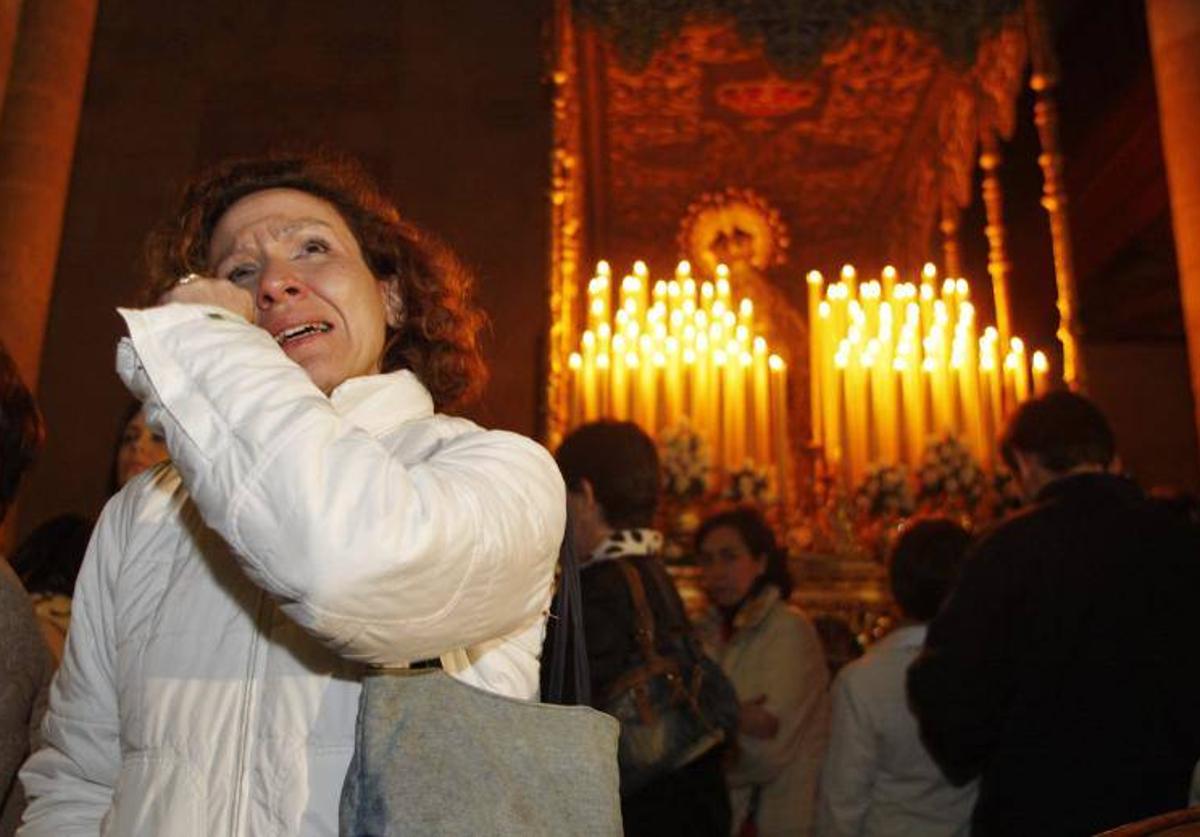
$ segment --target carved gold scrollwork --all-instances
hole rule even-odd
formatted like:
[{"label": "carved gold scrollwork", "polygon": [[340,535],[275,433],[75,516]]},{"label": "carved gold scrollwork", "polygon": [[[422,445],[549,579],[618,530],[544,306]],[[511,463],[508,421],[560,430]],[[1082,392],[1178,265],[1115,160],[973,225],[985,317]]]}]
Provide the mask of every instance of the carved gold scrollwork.
[{"label": "carved gold scrollwork", "polygon": [[545,425],[544,440],[549,448],[556,448],[565,431],[568,413],[568,386],[566,361],[576,336],[576,311],[579,295],[582,221],[582,194],[580,105],[576,72],[576,42],[569,0],[556,0],[555,7],[551,82],[553,86],[553,144],[550,161],[551,169],[550,197],[551,205],[550,262],[548,296],[549,313],[546,346]]}]

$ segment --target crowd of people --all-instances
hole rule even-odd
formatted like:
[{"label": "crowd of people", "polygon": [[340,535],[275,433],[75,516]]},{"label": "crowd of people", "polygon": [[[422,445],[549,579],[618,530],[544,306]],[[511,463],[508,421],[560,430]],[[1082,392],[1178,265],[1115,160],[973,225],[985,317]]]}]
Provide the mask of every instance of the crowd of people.
[{"label": "crowd of people", "polygon": [[[348,818],[342,783],[359,747],[364,677],[437,667],[464,686],[517,701],[536,701],[546,685],[546,650],[574,629],[550,607],[555,589],[577,584],[580,615],[567,668],[578,686],[554,694],[620,719],[613,750],[626,835],[872,835],[1085,835],[1200,802],[1200,671],[1195,662],[1192,603],[1200,586],[1200,525],[1180,502],[1151,496],[1119,471],[1115,438],[1103,414],[1086,397],[1061,390],[1026,402],[1014,413],[999,445],[1027,500],[1025,508],[981,533],[942,517],[910,520],[889,549],[888,576],[898,625],[833,677],[819,631],[794,604],[787,556],[762,511],[745,505],[718,510],[698,525],[691,550],[708,608],[694,623],[683,608],[655,528],[661,479],[655,442],[633,422],[597,421],[574,429],[556,450],[449,415],[481,389],[485,376],[476,336],[482,321],[466,271],[438,241],[407,221],[352,162],[324,155],[294,155],[223,163],[198,177],[152,242],[147,305],[121,311],[129,333],[117,350],[118,374],[137,400],[123,419],[111,473],[112,496],[96,523],[73,514],[45,522],[0,565],[0,802],[0,835],[118,834],[336,834]],[[0,346],[0,521],[45,436],[35,403]],[[520,812],[494,812],[497,833],[519,833]],[[471,789],[444,788],[448,805],[471,806]]]}]

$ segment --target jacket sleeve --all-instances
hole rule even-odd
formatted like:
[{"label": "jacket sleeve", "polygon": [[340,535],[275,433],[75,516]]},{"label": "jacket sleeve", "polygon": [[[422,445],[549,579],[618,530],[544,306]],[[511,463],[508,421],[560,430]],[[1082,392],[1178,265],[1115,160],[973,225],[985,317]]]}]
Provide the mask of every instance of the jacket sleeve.
[{"label": "jacket sleeve", "polygon": [[28,755],[46,705],[46,691],[50,676],[51,659],[29,597],[9,564],[0,555],[0,671],[3,675],[0,679],[0,831],[9,817],[15,818],[20,799],[16,773]]},{"label": "jacket sleeve", "polygon": [[830,743],[821,776],[816,831],[817,837],[852,837],[861,833],[868,808],[879,758],[878,739],[867,708],[862,703],[855,689],[853,666],[841,671],[832,686],[832,715]]},{"label": "jacket sleeve", "polygon": [[982,541],[967,559],[956,588],[929,627],[924,648],[907,672],[907,690],[910,706],[918,721],[922,742],[952,784],[963,786],[980,774],[995,747],[1012,694],[1014,663],[1010,652],[1013,593],[1006,568],[1021,556],[1003,554],[992,539]]},{"label": "jacket sleeve", "polygon": [[29,798],[20,835],[24,837],[64,837],[99,834],[103,818],[110,807],[121,761],[115,667],[116,662],[115,591],[124,542],[120,497],[109,502],[96,527],[77,580],[71,620],[63,661],[52,684],[49,709],[43,721],[43,745],[28,760],[19,775]]},{"label": "jacket sleeve", "polygon": [[[772,620],[761,640],[764,644],[761,654],[755,656],[761,670],[767,674],[765,708],[779,718],[779,730],[772,739],[759,739],[741,735],[738,739],[738,756],[726,776],[731,787],[768,784],[796,758],[818,759],[812,768],[814,782],[811,789],[815,794],[815,776],[828,739],[828,671],[819,638],[811,623],[790,617]],[[738,694],[739,700],[746,701],[757,696],[752,694]]]},{"label": "jacket sleeve", "polygon": [[[481,430],[460,420],[427,417],[426,422],[456,431],[430,434],[423,457],[402,454],[341,416],[300,367],[287,358],[268,334],[229,312],[192,305],[172,305],[138,311],[123,311],[131,336],[118,353],[120,374],[147,402],[149,415],[163,428],[172,457],[206,523],[228,541],[250,579],[275,596],[288,615],[344,657],[386,666],[426,658],[509,634],[539,619],[549,601],[554,566],[565,520],[565,491],[556,466],[544,448],[516,434]],[[430,416],[429,393],[414,385],[414,399],[424,399],[423,416]]]}]

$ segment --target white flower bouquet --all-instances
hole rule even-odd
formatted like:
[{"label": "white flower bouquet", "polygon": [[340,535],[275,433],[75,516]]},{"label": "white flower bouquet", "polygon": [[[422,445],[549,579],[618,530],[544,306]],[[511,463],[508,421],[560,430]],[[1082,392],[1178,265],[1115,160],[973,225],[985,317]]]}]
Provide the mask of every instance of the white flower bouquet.
[{"label": "white flower bouquet", "polygon": [[972,508],[979,502],[986,488],[986,478],[983,471],[962,442],[954,436],[946,435],[939,439],[934,439],[927,445],[918,473],[918,500],[940,506],[958,504],[965,508]]},{"label": "white flower bouquet", "polygon": [[916,504],[908,472],[903,466],[888,464],[872,466],[853,494],[854,507],[859,515],[870,518],[891,518],[908,516],[914,512]]},{"label": "white flower bouquet", "polygon": [[728,473],[728,483],[721,494],[722,499],[738,503],[750,503],[764,505],[774,501],[775,497],[771,483],[770,472],[765,468],[758,467],[752,460],[746,459],[742,467]]},{"label": "white flower bouquet", "polygon": [[671,427],[664,429],[659,436],[659,450],[664,492],[668,499],[683,501],[698,498],[706,492],[712,467],[707,441],[684,419]]}]

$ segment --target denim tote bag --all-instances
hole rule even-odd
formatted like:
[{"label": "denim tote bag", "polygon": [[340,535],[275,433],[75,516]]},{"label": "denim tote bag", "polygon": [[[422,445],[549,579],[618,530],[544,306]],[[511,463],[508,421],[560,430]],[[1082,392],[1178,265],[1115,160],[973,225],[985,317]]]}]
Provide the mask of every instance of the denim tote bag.
[{"label": "denim tote bag", "polygon": [[570,520],[560,553],[560,573],[551,616],[574,630],[556,630],[542,690],[549,703],[534,703],[506,697],[465,685],[436,668],[373,671],[364,678],[357,719],[355,751],[343,787],[339,813],[339,832],[346,837],[390,837],[394,835],[504,835],[538,837],[576,834],[618,837],[622,834],[617,757],[619,725],[615,719],[584,705],[560,705],[567,690],[565,660],[569,646],[573,652],[574,702],[588,701],[587,658],[583,636],[577,561],[571,549]]},{"label": "denim tote bag", "polygon": [[615,836],[622,834],[616,752],[619,730],[616,720],[588,707],[534,703],[505,697],[461,683],[439,669],[381,670],[364,678],[357,723],[355,750],[343,788],[339,816],[340,834],[349,837],[505,835],[535,837],[577,834]]}]

